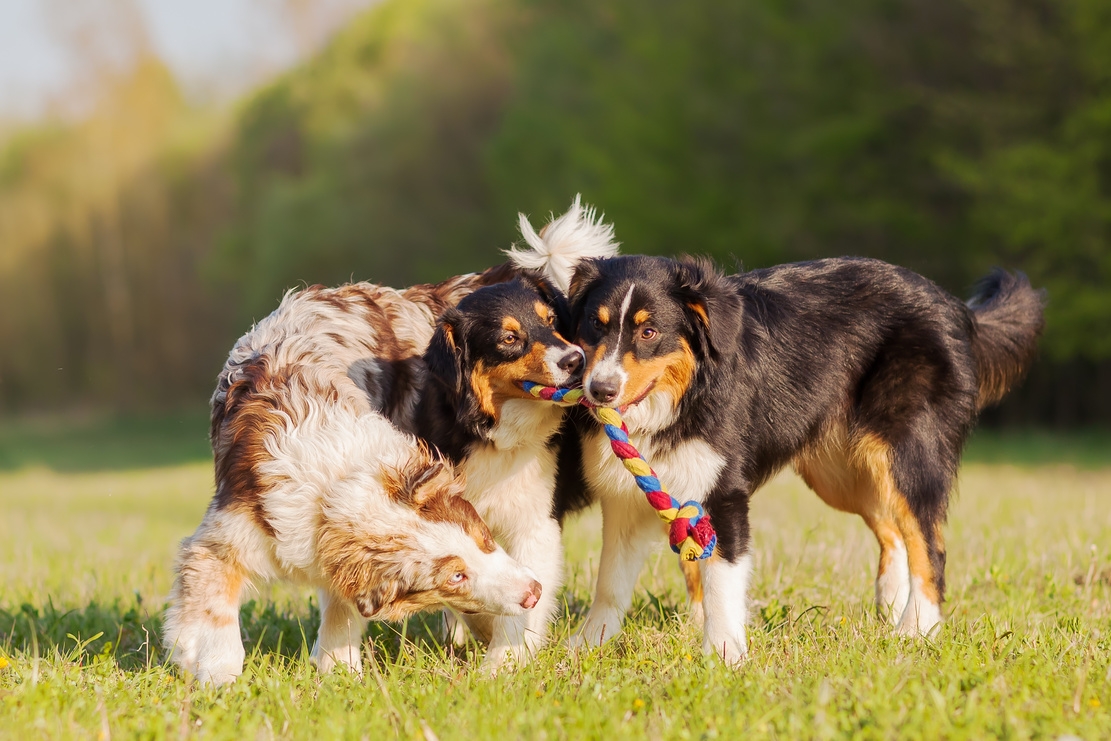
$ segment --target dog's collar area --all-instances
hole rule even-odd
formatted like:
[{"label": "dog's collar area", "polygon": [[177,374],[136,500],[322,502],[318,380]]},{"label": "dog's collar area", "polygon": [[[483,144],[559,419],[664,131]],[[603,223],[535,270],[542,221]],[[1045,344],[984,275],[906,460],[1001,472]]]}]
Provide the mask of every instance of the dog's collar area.
[{"label": "dog's collar area", "polygon": [[633,476],[637,484],[662,520],[669,525],[669,540],[672,550],[678,554],[681,560],[692,561],[706,559],[712,554],[718,540],[709,517],[698,502],[692,501],[681,503],[667,492],[657,476],[640,453],[629,441],[628,430],[621,416],[624,410],[596,406],[587,401],[583,388],[555,388],[526,381],[521,383],[522,389],[538,399],[567,406],[581,404],[588,407],[595,418],[602,424],[614,453]]}]

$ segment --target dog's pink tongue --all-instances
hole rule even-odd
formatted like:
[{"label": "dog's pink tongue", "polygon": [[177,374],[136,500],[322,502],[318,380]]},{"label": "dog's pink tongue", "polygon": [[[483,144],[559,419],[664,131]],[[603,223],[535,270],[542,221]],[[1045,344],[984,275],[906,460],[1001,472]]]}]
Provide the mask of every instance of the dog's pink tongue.
[{"label": "dog's pink tongue", "polygon": [[534,580],[533,580],[529,587],[529,591],[520,604],[521,607],[525,609],[531,609],[536,605],[542,593],[542,587],[540,583]]}]

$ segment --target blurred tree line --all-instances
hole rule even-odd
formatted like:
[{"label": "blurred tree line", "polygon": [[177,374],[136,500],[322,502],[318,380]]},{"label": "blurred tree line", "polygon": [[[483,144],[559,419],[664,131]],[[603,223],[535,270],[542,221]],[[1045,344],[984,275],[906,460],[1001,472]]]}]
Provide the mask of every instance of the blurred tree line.
[{"label": "blurred tree line", "polygon": [[915,268],[960,295],[993,264],[1024,271],[1051,296],[1042,359],[1023,390],[992,418],[997,422],[1078,425],[1111,421],[1111,5],[1103,0],[779,0],[771,2],[526,0],[388,0],[351,23],[324,51],[225,113],[191,109],[163,64],[148,54],[110,84],[88,117],[15,132],[0,143],[0,411],[77,405],[161,406],[205,397],[232,341],[271,309],[288,286],[362,279],[402,286],[488,266],[514,238],[514,214],[560,212],[577,191],[606,211],[628,252],[711,254],[731,268],[843,254],[870,255]]}]

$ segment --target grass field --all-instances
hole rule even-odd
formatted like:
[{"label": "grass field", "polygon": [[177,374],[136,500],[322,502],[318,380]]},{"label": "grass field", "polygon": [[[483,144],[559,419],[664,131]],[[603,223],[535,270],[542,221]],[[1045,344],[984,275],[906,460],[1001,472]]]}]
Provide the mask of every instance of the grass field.
[{"label": "grass field", "polygon": [[[873,615],[871,595],[876,546],[862,522],[825,508],[794,476],[782,475],[758,494],[753,505],[756,570],[751,590],[750,659],[740,672],[699,656],[699,633],[685,622],[683,584],[672,558],[660,554],[646,568],[624,636],[599,650],[573,655],[556,643],[524,670],[489,680],[479,675],[473,651],[455,655],[434,640],[436,618],[370,628],[366,676],[318,675],[306,661],[303,639],[315,633],[317,616],[308,592],[282,586],[262,588],[242,610],[248,657],[245,676],[224,691],[191,686],[164,664],[157,638],[175,545],[198,524],[212,490],[203,416],[191,413],[168,418],[114,422],[79,420],[0,421],[0,738],[411,738],[415,739],[746,738],[1111,738],[1111,438],[1105,435],[979,435],[971,446],[950,517],[947,622],[934,640],[913,642],[894,638]],[[567,528],[570,568],[560,638],[578,622],[589,601],[599,549],[599,516],[590,512]]]}]

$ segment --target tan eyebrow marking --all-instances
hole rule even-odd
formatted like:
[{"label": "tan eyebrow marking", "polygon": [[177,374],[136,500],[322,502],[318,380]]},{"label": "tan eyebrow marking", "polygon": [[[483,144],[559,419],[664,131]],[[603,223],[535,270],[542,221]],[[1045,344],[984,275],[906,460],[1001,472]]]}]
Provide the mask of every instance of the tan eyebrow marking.
[{"label": "tan eyebrow marking", "polygon": [[534,304],[534,310],[540,319],[545,322],[549,321],[551,318],[551,310],[548,305],[540,301],[536,301]]},{"label": "tan eyebrow marking", "polygon": [[649,311],[645,309],[640,309],[634,316],[634,321],[637,326],[649,320],[650,316],[651,316]]},{"label": "tan eyebrow marking", "polygon": [[513,332],[519,332],[521,329],[521,325],[517,319],[511,316],[507,316],[503,318],[502,325],[503,330]]},{"label": "tan eyebrow marking", "polygon": [[606,306],[601,306],[598,310],[598,320],[603,324],[608,324],[610,320],[610,312]]}]

